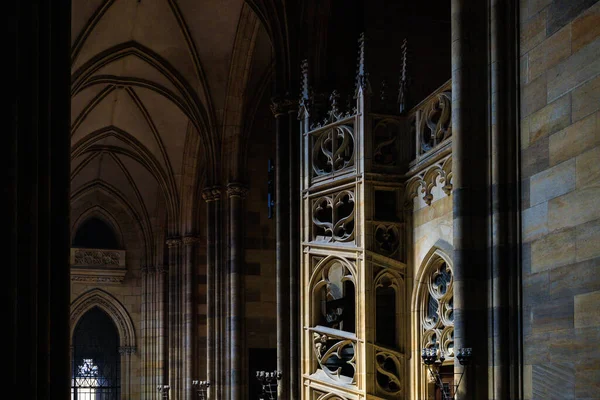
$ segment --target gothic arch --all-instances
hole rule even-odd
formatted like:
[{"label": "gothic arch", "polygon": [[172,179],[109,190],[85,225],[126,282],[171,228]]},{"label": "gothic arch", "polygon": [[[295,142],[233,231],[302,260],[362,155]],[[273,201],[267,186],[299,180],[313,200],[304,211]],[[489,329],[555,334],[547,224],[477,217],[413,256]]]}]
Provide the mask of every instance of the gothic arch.
[{"label": "gothic arch", "polygon": [[133,322],[127,311],[121,303],[114,297],[110,294],[100,289],[92,289],[79,297],[71,303],[70,322],[70,340],[72,341],[75,328],[82,316],[93,307],[97,307],[107,313],[114,322],[119,334],[119,345],[121,348],[136,349],[136,337]]},{"label": "gothic arch", "polygon": [[[434,386],[427,371],[421,361],[421,350],[434,330],[441,331],[441,338],[435,338],[444,344],[444,340],[449,339],[449,334],[453,338],[454,324],[448,320],[446,315],[440,315],[440,320],[436,322],[427,321],[427,309],[430,296],[439,301],[440,307],[448,305],[452,307],[453,289],[453,265],[451,257],[446,253],[451,251],[451,248],[443,249],[436,245],[425,256],[415,277],[414,287],[412,295],[411,306],[412,316],[411,320],[412,330],[412,347],[413,351],[412,378],[413,392],[417,395],[416,399],[427,399],[429,395],[433,394]],[[437,291],[432,282],[432,276],[443,268],[447,270],[449,282],[443,291]],[[453,363],[453,356],[447,355],[444,365]]]},{"label": "gothic arch", "polygon": [[71,244],[79,228],[84,222],[91,218],[98,218],[107,224],[113,231],[119,244],[120,248],[125,249],[125,244],[121,228],[116,219],[110,212],[100,205],[95,205],[82,212],[73,222],[71,228]]}]

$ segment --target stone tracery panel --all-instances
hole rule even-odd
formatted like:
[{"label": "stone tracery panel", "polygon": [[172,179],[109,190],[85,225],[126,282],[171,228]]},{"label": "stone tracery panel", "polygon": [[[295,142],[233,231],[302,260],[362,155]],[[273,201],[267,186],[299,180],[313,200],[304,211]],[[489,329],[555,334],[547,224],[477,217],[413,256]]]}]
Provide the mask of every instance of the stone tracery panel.
[{"label": "stone tracery panel", "polygon": [[375,361],[376,383],[377,391],[384,395],[401,396],[402,392],[403,361],[399,355],[386,349],[375,347]]},{"label": "stone tracery panel", "polygon": [[450,360],[454,358],[454,326],[453,303],[453,275],[451,267],[445,262],[441,262],[427,275],[427,286],[428,292],[424,300],[425,302],[421,318],[422,330],[422,348],[435,348],[444,354],[446,359]]},{"label": "stone tracery panel", "polygon": [[355,147],[353,126],[349,125],[336,125],[326,129],[317,131],[313,135],[313,140],[311,152],[311,157],[313,173],[313,177],[317,177],[327,175],[331,173],[343,170],[354,165],[354,148]]},{"label": "stone tracery panel", "polygon": [[355,198],[354,191],[350,190],[344,190],[332,195],[327,195],[319,197],[313,201],[312,210],[313,234],[312,240],[328,242],[347,242],[354,239],[354,228]]}]

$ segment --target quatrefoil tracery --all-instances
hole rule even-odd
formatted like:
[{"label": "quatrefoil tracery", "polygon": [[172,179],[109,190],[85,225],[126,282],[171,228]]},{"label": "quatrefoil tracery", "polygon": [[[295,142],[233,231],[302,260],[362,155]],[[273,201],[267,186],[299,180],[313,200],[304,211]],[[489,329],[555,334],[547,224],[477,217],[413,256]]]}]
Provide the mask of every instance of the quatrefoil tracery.
[{"label": "quatrefoil tracery", "polygon": [[349,190],[345,190],[333,195],[323,196],[313,201],[312,218],[315,229],[314,228],[313,240],[345,242],[352,240],[354,237],[354,216],[355,204],[354,193]]}]

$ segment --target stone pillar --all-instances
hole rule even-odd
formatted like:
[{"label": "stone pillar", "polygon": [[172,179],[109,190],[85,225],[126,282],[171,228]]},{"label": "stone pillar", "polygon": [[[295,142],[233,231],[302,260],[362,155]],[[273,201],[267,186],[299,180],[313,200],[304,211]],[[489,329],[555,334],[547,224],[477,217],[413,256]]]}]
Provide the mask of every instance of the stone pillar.
[{"label": "stone pillar", "polygon": [[299,294],[300,270],[299,266],[300,260],[300,157],[300,144],[301,136],[297,119],[297,107],[289,107],[288,112],[289,154],[289,237],[290,244],[289,256],[289,288],[290,344],[289,373],[283,373],[289,376],[290,388],[290,400],[300,400],[300,394],[300,309]]},{"label": "stone pillar", "polygon": [[8,101],[6,122],[3,131],[3,229],[4,263],[3,267],[2,316],[8,326],[4,333],[5,352],[3,359],[8,387],[16,388],[19,398],[34,399],[68,399],[70,390],[69,325],[70,287],[69,268],[70,231],[69,216],[70,154],[70,18],[71,2],[67,0],[32,0],[6,3],[3,10],[6,28],[4,52],[8,78],[3,97]]},{"label": "stone pillar", "polygon": [[289,387],[290,377],[288,376],[290,369],[290,278],[289,272],[290,250],[290,233],[289,228],[290,212],[289,161],[289,119],[288,108],[292,104],[290,100],[282,98],[274,98],[271,107],[276,120],[276,149],[275,172],[275,201],[276,235],[276,273],[277,295],[277,370],[282,372],[283,376],[278,386],[278,400],[289,400]]},{"label": "stone pillar", "polygon": [[228,318],[229,322],[230,352],[230,400],[240,400],[245,397],[246,392],[243,384],[245,371],[245,353],[243,324],[244,318],[244,304],[243,266],[244,262],[243,245],[243,201],[247,192],[246,187],[239,183],[231,183],[226,187],[229,200],[229,275],[230,305]]},{"label": "stone pillar", "polygon": [[169,381],[168,372],[169,374],[168,365],[169,356],[168,341],[168,311],[166,299],[168,294],[167,283],[167,277],[169,270],[162,265],[156,267],[155,283],[154,281],[155,291],[155,300],[154,313],[155,317],[154,329],[156,333],[155,347],[157,364],[155,365],[156,370],[157,384],[167,384]]},{"label": "stone pillar", "polygon": [[[473,351],[473,359],[458,390],[458,398],[473,400],[488,398],[488,322],[487,318],[489,257],[488,244],[490,233],[488,225],[489,212],[489,179],[488,140],[489,130],[488,53],[488,1],[474,0],[452,0],[452,91],[453,171],[454,261],[454,310],[455,325],[454,348],[470,347]],[[460,372],[462,368],[456,359],[455,372]]]},{"label": "stone pillar", "polygon": [[206,256],[207,258],[207,361],[207,379],[210,383],[208,390],[208,399],[219,399],[220,391],[217,389],[220,384],[217,380],[216,367],[216,355],[217,357],[216,344],[217,327],[216,318],[215,300],[216,292],[216,273],[215,269],[216,249],[216,222],[216,209],[220,194],[219,188],[213,187],[204,189],[202,195],[207,204],[206,208],[207,212],[206,216],[207,248]]},{"label": "stone pillar", "polygon": [[516,0],[491,0],[490,16],[491,42],[491,137],[491,188],[492,242],[490,247],[492,259],[492,269],[489,286],[492,293],[491,318],[489,337],[491,345],[490,353],[490,387],[494,399],[522,398],[521,367],[520,293],[521,277],[519,249],[520,245],[519,231],[520,227],[518,217],[520,192],[518,161],[517,155],[519,150],[518,131],[518,80],[517,76],[519,55],[516,48],[519,38]]},{"label": "stone pillar", "polygon": [[194,302],[194,289],[195,281],[194,276],[196,251],[200,238],[194,235],[188,235],[183,238],[183,269],[182,278],[183,282],[181,295],[182,313],[181,324],[182,322],[182,334],[181,350],[183,358],[182,379],[182,387],[183,399],[189,399],[194,395],[192,389],[192,374],[194,349],[193,340],[194,312],[193,308]]},{"label": "stone pillar", "polygon": [[131,390],[131,354],[135,353],[136,349],[132,346],[122,346],[117,349],[121,357],[120,363],[121,365],[121,396],[125,398],[131,398],[132,395]]},{"label": "stone pillar", "polygon": [[169,264],[169,288],[168,292],[169,304],[169,314],[168,319],[169,323],[168,344],[168,371],[170,390],[170,398],[174,400],[180,400],[182,397],[182,378],[183,354],[181,354],[182,329],[181,320],[182,311],[181,306],[182,281],[181,260],[181,246],[182,242],[180,238],[172,238],[167,240]]},{"label": "stone pillar", "polygon": [[142,276],[142,293],[141,316],[141,321],[142,365],[142,379],[141,396],[149,399],[153,399],[153,393],[156,392],[156,383],[154,382],[153,355],[153,348],[152,341],[153,337],[152,324],[154,320],[153,310],[154,294],[152,286],[154,278],[154,267],[145,266],[141,268]]}]

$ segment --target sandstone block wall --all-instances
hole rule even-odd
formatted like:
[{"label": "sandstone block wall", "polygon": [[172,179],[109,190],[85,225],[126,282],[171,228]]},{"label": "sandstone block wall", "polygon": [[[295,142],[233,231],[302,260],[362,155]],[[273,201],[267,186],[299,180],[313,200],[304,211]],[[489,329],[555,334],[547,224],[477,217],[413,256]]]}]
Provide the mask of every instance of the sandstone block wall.
[{"label": "sandstone block wall", "polygon": [[600,305],[600,29],[600,2],[593,0],[521,0],[521,33],[520,44],[521,78],[521,172],[522,196],[524,364],[526,399],[596,399],[600,389],[600,324],[598,309]]}]

